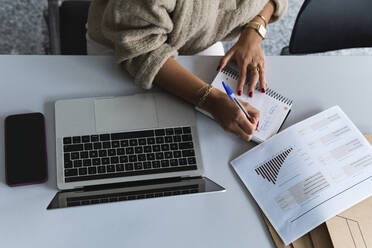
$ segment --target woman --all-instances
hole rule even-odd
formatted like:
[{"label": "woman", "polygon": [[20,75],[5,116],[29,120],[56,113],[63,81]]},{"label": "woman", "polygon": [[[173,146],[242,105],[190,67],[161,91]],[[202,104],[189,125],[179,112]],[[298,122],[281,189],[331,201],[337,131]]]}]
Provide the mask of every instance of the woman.
[{"label": "woman", "polygon": [[241,96],[248,69],[250,73],[250,81],[247,94],[251,97],[258,80],[262,92],[266,91],[265,66],[264,53],[260,47],[260,43],[264,36],[261,30],[270,22],[276,21],[283,15],[287,7],[287,0],[137,0],[94,0],[90,8],[88,19],[88,38],[108,48],[113,49],[118,63],[134,77],[134,82],[149,90],[154,84],[211,113],[218,123],[226,130],[234,133],[248,141],[258,126],[259,112],[247,103],[243,105],[252,118],[248,120],[243,113],[233,102],[229,100],[225,93],[213,88],[182,67],[175,59],[178,54],[189,55],[198,53],[220,41],[230,41],[240,37],[236,43],[221,60],[217,70],[223,69],[230,60],[234,60],[239,68],[239,77],[236,92]]}]

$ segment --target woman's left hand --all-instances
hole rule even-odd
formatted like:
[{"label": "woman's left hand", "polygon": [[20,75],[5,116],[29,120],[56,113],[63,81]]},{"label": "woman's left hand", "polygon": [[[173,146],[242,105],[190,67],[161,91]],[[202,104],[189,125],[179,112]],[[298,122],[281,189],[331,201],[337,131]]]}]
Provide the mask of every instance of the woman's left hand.
[{"label": "woman's left hand", "polygon": [[263,51],[260,46],[262,38],[254,29],[248,28],[244,28],[237,43],[229,50],[225,56],[221,59],[219,67],[217,69],[218,71],[223,69],[231,59],[235,60],[239,70],[239,74],[238,83],[236,91],[239,96],[241,95],[243,90],[247,75],[247,70],[249,70],[250,81],[249,82],[248,93],[247,91],[248,96],[252,97],[255,88],[258,81],[260,81],[260,88],[263,93],[266,91],[265,66],[265,56]]}]

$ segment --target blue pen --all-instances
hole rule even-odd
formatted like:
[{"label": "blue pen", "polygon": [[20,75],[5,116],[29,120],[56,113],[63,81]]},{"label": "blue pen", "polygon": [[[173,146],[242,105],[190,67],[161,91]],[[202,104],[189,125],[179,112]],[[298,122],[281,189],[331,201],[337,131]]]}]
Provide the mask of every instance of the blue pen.
[{"label": "blue pen", "polygon": [[231,100],[237,104],[239,108],[243,111],[249,121],[251,122],[251,118],[244,107],[242,105],[238,99],[237,98],[233,91],[228,85],[223,82],[222,83],[222,84],[227,94]]}]

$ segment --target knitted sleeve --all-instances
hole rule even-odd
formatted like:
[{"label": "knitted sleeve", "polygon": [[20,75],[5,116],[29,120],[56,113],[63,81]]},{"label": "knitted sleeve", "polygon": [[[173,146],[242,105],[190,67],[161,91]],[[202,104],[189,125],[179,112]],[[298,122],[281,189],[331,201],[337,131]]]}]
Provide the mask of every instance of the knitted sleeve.
[{"label": "knitted sleeve", "polygon": [[104,13],[102,23],[102,32],[106,39],[110,40],[114,45],[115,56],[117,63],[134,77],[134,81],[146,89],[150,89],[155,76],[168,58],[177,56],[177,49],[171,46],[167,43],[168,35],[173,29],[173,23],[170,14],[175,9],[176,0],[116,0],[114,1],[109,1],[108,5]]}]

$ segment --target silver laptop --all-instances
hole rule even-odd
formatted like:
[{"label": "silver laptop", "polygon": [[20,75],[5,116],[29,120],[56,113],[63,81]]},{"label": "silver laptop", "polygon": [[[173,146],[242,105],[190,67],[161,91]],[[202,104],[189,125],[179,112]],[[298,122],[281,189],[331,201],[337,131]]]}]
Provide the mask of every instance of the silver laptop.
[{"label": "silver laptop", "polygon": [[[188,178],[201,177],[203,173],[203,164],[201,156],[194,109],[186,103],[173,96],[162,93],[151,93],[119,97],[107,97],[60,100],[55,103],[56,147],[57,185],[59,189],[64,190],[75,189],[97,185],[174,178]],[[216,187],[223,190],[221,186]]]}]

